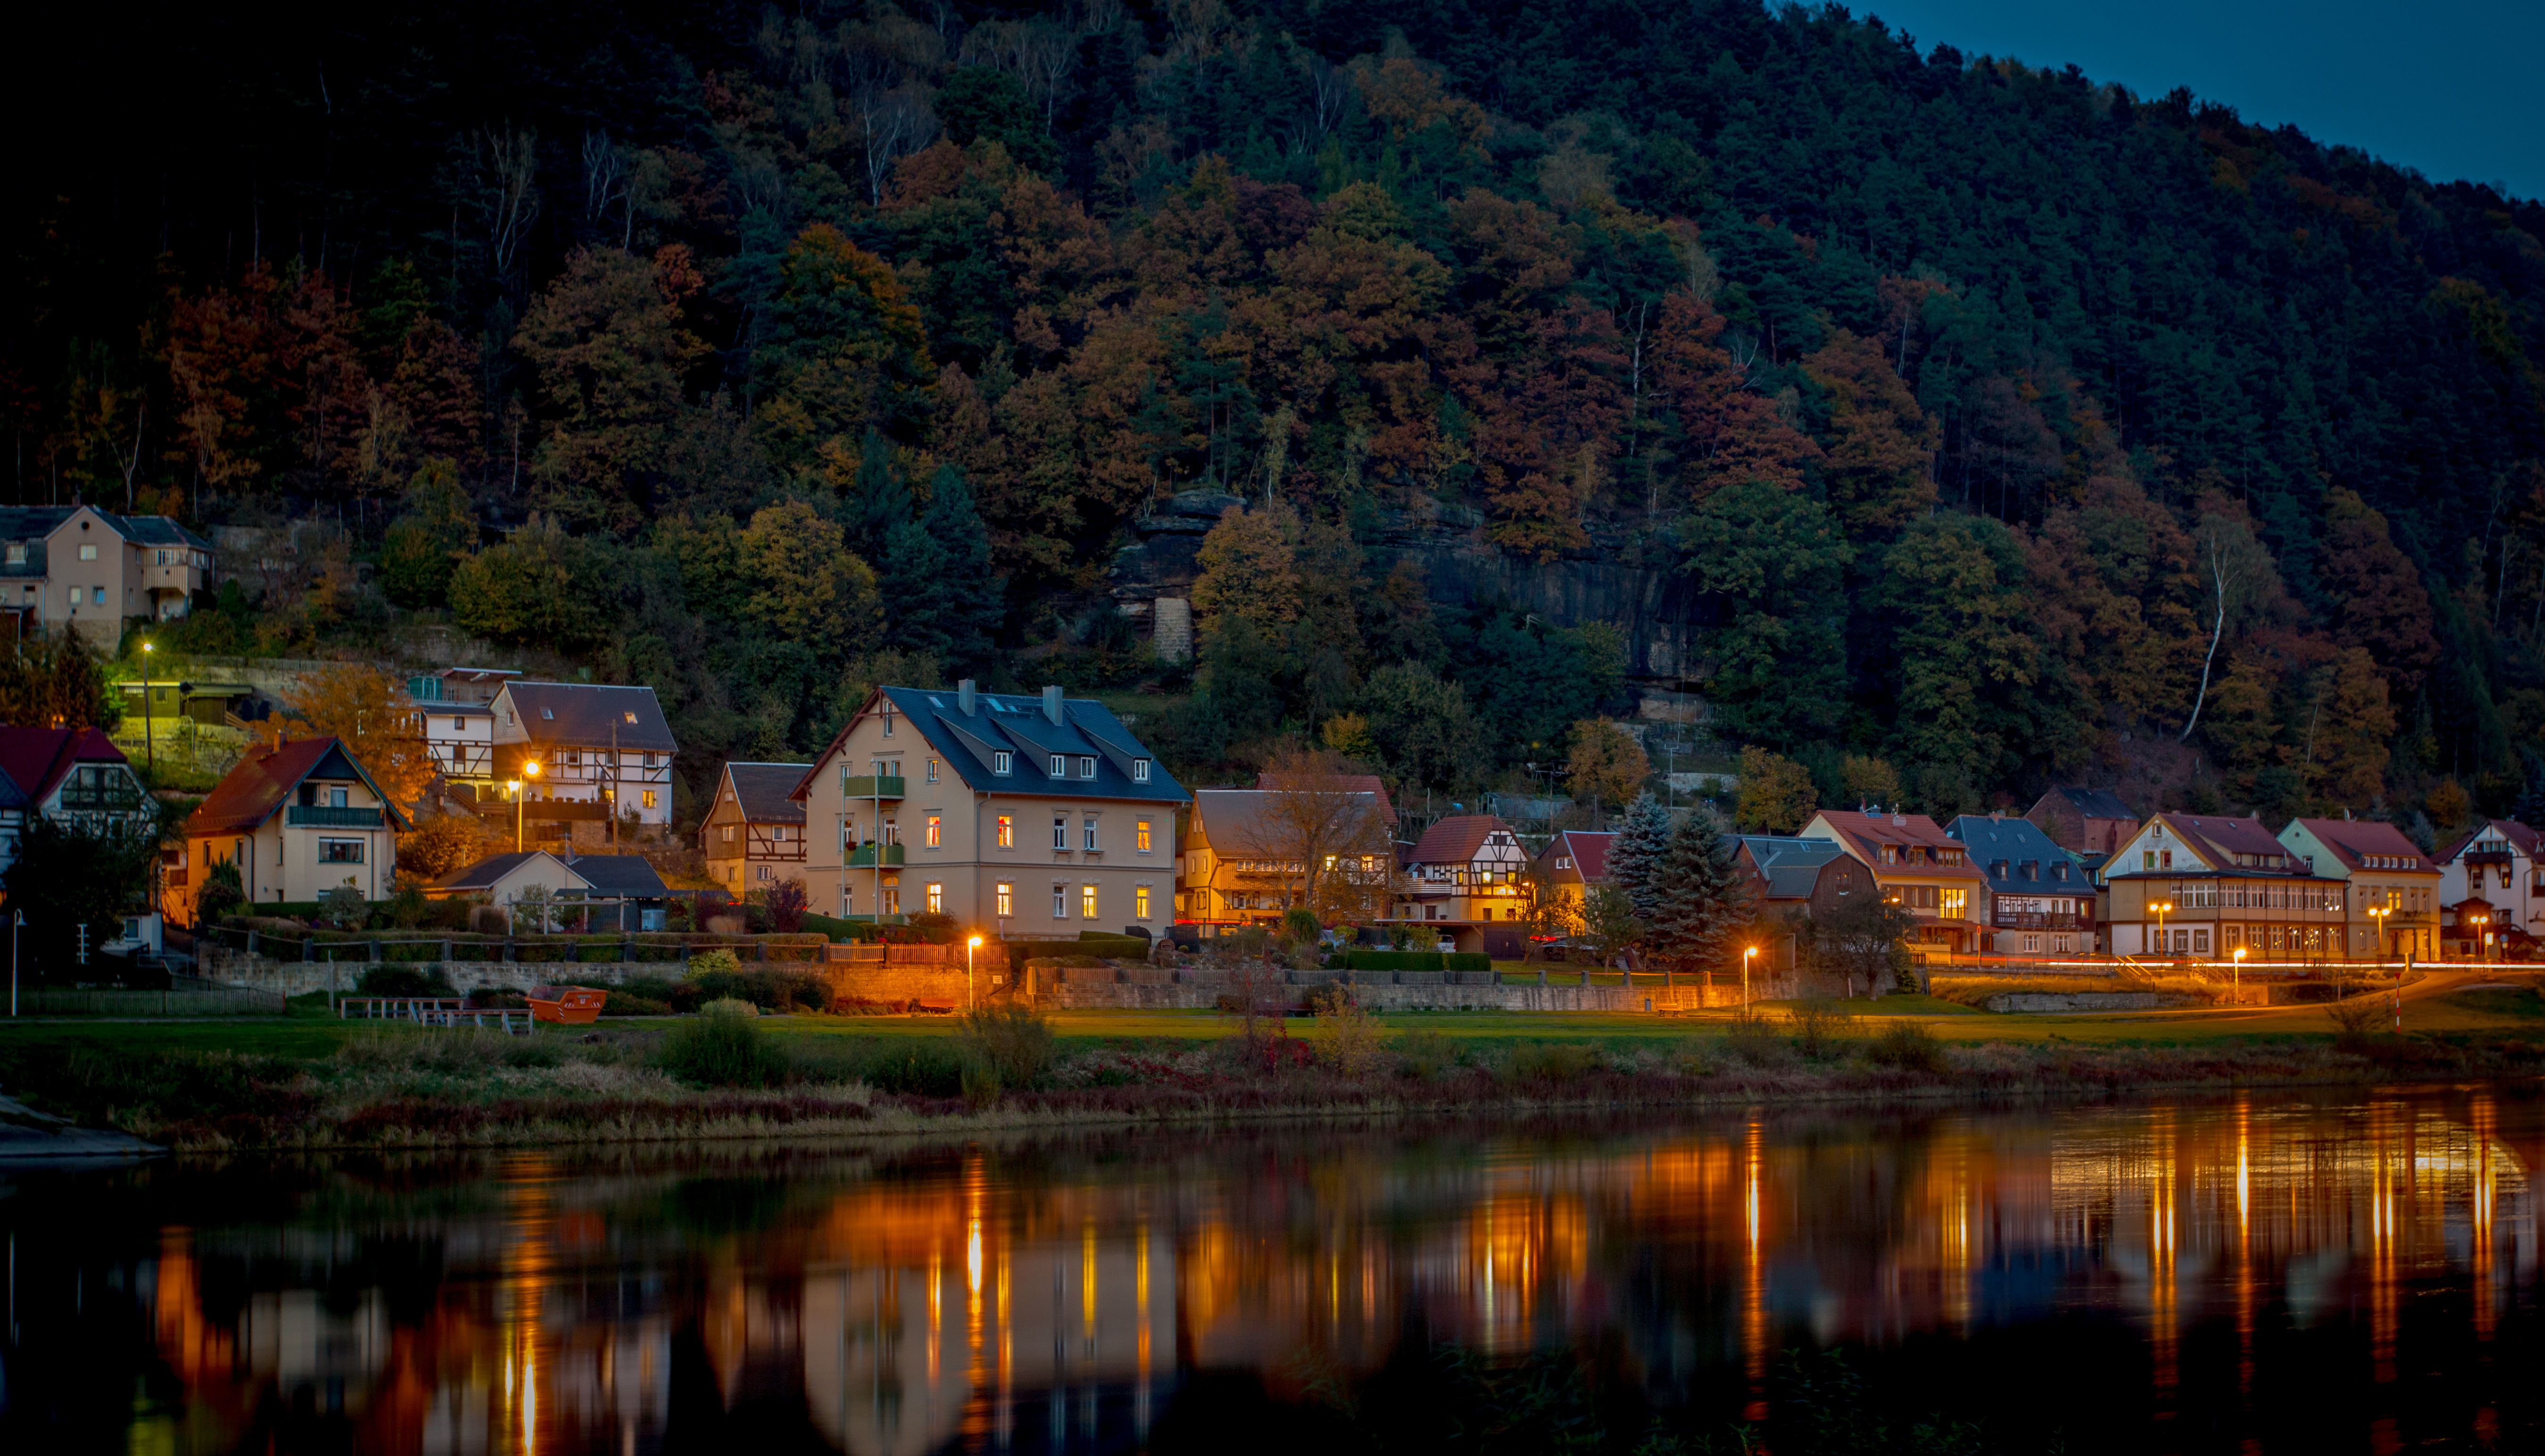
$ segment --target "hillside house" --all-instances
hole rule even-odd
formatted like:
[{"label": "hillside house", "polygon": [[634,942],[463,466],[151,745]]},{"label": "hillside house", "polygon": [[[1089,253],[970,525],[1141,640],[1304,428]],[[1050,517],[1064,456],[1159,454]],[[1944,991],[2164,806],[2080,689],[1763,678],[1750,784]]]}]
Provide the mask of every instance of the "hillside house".
[{"label": "hillside house", "polygon": [[2486,946],[2526,948],[2538,937],[2540,921],[2545,921],[2545,836],[2517,821],[2495,819],[2461,837],[2435,857],[2440,877],[2436,892],[2442,911],[2442,934],[2447,954],[2472,956],[2484,954]]},{"label": "hillside house", "polygon": [[1303,789],[1305,799],[1285,806],[1282,788],[1269,787],[1262,776],[1256,789],[1196,789],[1183,842],[1176,907],[1178,921],[1228,927],[1276,923],[1287,909],[1302,905],[1307,891],[1306,854],[1315,851],[1327,861],[1322,872],[1355,879],[1372,906],[1384,907],[1393,877],[1392,805],[1375,776],[1340,775],[1329,782]]},{"label": "hillside house", "polygon": [[1800,838],[1835,840],[1868,870],[1881,894],[1911,913],[1919,925],[1912,945],[1951,953],[1970,953],[1977,950],[1986,892],[1986,880],[1970,865],[1965,848],[1926,815],[1823,810],[1804,826]]},{"label": "hillside house", "polygon": [[665,928],[671,891],[649,861],[638,855],[558,855],[539,849],[492,855],[423,887],[428,899],[480,898],[513,914],[517,930],[599,931],[658,931]]},{"label": "hillside house", "polygon": [[440,773],[447,783],[463,788],[480,801],[503,800],[502,776],[497,772],[494,732],[496,695],[522,675],[510,670],[452,668],[407,679],[408,697],[417,708],[416,725]]},{"label": "hillside house", "polygon": [[20,636],[73,629],[110,655],[118,648],[126,619],[166,620],[186,616],[194,594],[213,585],[213,545],[165,516],[121,516],[81,504],[68,508],[0,507],[0,610],[14,616]]},{"label": "hillside house", "polygon": [[16,863],[28,825],[38,816],[83,834],[113,834],[143,821],[150,809],[148,794],[125,756],[99,729],[60,729],[0,727],[0,873]]},{"label": "hillside house", "polygon": [[727,887],[737,898],[784,880],[802,881],[807,858],[805,804],[791,795],[810,766],[803,764],[728,763],[720,775],[713,802],[699,832],[708,877]]},{"label": "hillside house", "polygon": [[[504,683],[491,701],[495,782],[523,782],[530,820],[548,826],[546,837],[596,842],[609,836],[608,820],[616,816],[657,829],[670,826],[673,812],[673,760],[678,747],[652,687],[515,682]],[[589,826],[581,834],[572,831],[577,822]],[[535,774],[525,771],[534,761],[539,766]]]},{"label": "hillside house", "polygon": [[1056,687],[1035,697],[983,693],[967,679],[950,690],[886,686],[874,691],[802,775],[792,794],[805,808],[810,847],[804,876],[814,910],[857,917],[943,914],[988,933],[1012,937],[1074,937],[1083,930],[1158,929],[1171,922],[1177,885],[1177,813],[1190,798],[1109,709],[1091,699],[1067,699]]},{"label": "hillside house", "polygon": [[2080,853],[2109,855],[2138,829],[2142,819],[2110,790],[2056,786],[2042,794],[2023,816],[2057,846]]},{"label": "hillside house", "polygon": [[1967,847],[1971,863],[1987,881],[1988,905],[1982,917],[1982,949],[2003,955],[2068,955],[2094,952],[2098,945],[2096,891],[2079,860],[2028,818],[1965,815],[1956,818],[1946,832]]},{"label": "hillside house", "polygon": [[1408,853],[1398,886],[1394,918],[1434,922],[1516,923],[1525,919],[1531,907],[1527,853],[1514,830],[1496,815],[1465,815],[1443,818],[1429,828]]},{"label": "hillside house", "polygon": [[2300,818],[2285,825],[2277,838],[2315,877],[2342,882],[2347,887],[2349,957],[2379,959],[2410,957],[2426,960],[2439,952],[2442,873],[2397,827],[2385,822]]},{"label": "hillside house", "polygon": [[2111,954],[2212,960],[2229,959],[2240,946],[2258,960],[2342,958],[2350,937],[2344,883],[2311,873],[2303,859],[2252,818],[2158,813],[2125,840],[2101,871],[2108,894],[2105,929]]},{"label": "hillside house", "polygon": [[191,881],[181,898],[173,889],[169,897],[189,923],[205,875],[221,860],[238,863],[242,888],[251,904],[315,901],[328,891],[349,884],[372,901],[386,896],[395,875],[396,833],[408,828],[408,817],[384,793],[337,738],[332,736],[253,746],[195,812],[183,831]]},{"label": "hillside house", "polygon": [[1869,868],[1835,839],[1774,836],[1739,836],[1735,865],[1749,877],[1759,901],[1761,920],[1784,920],[1806,915],[1825,915],[1842,907],[1848,899],[1873,892],[1876,883]]},{"label": "hillside house", "polygon": [[1560,910],[1566,924],[1581,925],[1589,889],[1607,882],[1606,856],[1618,836],[1613,832],[1568,831],[1557,832],[1536,858],[1531,871],[1538,899]]}]

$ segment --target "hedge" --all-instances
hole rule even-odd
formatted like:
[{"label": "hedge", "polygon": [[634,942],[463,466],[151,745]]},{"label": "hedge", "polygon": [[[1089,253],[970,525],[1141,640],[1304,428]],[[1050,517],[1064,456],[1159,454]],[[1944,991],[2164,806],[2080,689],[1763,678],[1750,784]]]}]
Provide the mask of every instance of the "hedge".
[{"label": "hedge", "polygon": [[1339,967],[1355,971],[1465,972],[1491,972],[1492,964],[1489,954],[1478,952],[1398,951],[1355,948],[1339,953]]}]

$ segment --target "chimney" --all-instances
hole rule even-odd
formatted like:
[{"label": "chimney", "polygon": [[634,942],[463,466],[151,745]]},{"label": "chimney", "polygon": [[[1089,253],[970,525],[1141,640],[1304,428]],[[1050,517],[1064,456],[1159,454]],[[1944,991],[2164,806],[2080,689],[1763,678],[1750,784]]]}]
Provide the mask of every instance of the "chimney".
[{"label": "chimney", "polygon": [[1064,723],[1063,690],[1060,686],[1045,686],[1042,689],[1042,704],[1044,715],[1053,725],[1060,725]]},{"label": "chimney", "polygon": [[975,680],[963,679],[958,682],[958,696],[960,709],[966,717],[976,715],[976,700],[977,696]]}]

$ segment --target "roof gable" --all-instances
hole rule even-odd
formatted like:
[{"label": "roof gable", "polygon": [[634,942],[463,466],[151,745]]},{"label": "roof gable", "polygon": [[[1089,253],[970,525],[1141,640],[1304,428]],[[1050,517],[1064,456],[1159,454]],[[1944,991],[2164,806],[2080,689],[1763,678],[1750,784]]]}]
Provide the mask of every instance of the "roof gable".
[{"label": "roof gable", "polygon": [[623,751],[677,752],[678,748],[653,688],[604,685],[511,682],[499,689],[495,702],[509,708],[517,717],[513,724],[534,741],[586,748],[616,748]]},{"label": "roof gable", "polygon": [[797,764],[727,763],[725,767],[725,783],[746,823],[804,824],[806,817],[805,804],[791,796],[797,784],[802,782],[810,766]]},{"label": "roof gable", "polygon": [[[856,725],[885,708],[913,729],[965,786],[1059,797],[1181,803],[1190,797],[1111,711],[1093,699],[1065,699],[1062,725],[1045,717],[1043,698],[975,692],[975,712],[963,713],[958,692],[890,686],[878,688],[832,738],[792,792],[807,795],[815,774],[843,750]],[[993,773],[992,755],[1012,753],[1020,760],[1009,774]],[[1066,776],[1051,777],[1046,759],[1055,752],[1069,759]],[[1078,759],[1093,757],[1098,770],[1092,777],[1081,773]],[[1135,765],[1147,765],[1146,780],[1133,778]]]},{"label": "roof gable", "polygon": [[0,728],[0,807],[26,808],[41,804],[79,764],[114,764],[128,767],[128,760],[100,729]]},{"label": "roof gable", "polygon": [[2375,868],[2381,872],[2415,872],[2436,874],[2437,868],[2397,827],[2383,821],[2297,819],[2283,830],[2284,842],[2295,830],[2322,847],[2349,869]]},{"label": "roof gable", "polygon": [[405,829],[408,817],[333,736],[285,741],[270,748],[251,748],[189,819],[188,835],[253,832],[283,808],[301,781],[314,776],[352,778],[363,782],[381,801],[387,819],[396,828]]},{"label": "roof gable", "polygon": [[1408,860],[1415,864],[1462,864],[1474,862],[1497,833],[1510,838],[1514,846],[1518,845],[1517,835],[1496,815],[1462,815],[1441,819],[1429,828],[1417,843]]}]

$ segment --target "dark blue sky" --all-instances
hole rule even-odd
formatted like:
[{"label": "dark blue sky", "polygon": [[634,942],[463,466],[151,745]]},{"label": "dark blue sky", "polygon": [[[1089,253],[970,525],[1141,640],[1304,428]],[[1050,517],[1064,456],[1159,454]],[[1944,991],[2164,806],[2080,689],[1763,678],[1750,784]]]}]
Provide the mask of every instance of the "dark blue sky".
[{"label": "dark blue sky", "polygon": [[2055,68],[2073,61],[2097,82],[2117,81],[2146,98],[2185,85],[2199,98],[2233,106],[2247,121],[2295,124],[2319,140],[2353,145],[2433,179],[2502,184],[2526,199],[2545,195],[2545,0],[2472,0],[2443,8],[2330,0],[2144,0],[2132,5],[2068,5],[2031,0],[1859,0],[1854,9],[1914,35],[1924,51],[1938,43]]}]

